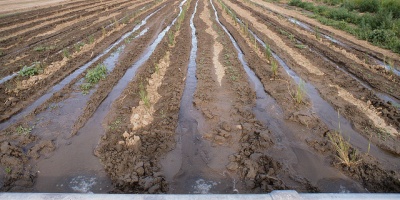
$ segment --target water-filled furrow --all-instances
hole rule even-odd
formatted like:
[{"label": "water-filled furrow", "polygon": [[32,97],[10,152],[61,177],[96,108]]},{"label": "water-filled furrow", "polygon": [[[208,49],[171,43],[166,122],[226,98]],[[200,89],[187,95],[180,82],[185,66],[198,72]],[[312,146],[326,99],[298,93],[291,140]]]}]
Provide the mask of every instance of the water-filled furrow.
[{"label": "water-filled furrow", "polygon": [[[290,77],[298,84],[304,84],[305,89],[307,94],[311,101],[313,106],[313,110],[326,125],[332,130],[338,130],[340,126],[341,133],[343,134],[345,138],[349,139],[352,145],[357,148],[364,152],[368,152],[375,157],[382,159],[382,161],[394,163],[400,163],[398,157],[386,151],[385,151],[373,144],[360,134],[354,130],[350,122],[346,119],[338,114],[332,106],[326,101],[322,98],[316,88],[311,84],[302,80],[278,55],[274,52],[271,52],[273,56],[285,70]],[[253,31],[249,30],[249,31],[264,48],[266,45]]]},{"label": "water-filled furrow", "polygon": [[19,74],[17,73],[13,73],[13,74],[6,76],[1,79],[0,80],[0,84],[2,84],[7,81],[12,79],[13,78]]},{"label": "water-filled furrow", "polygon": [[[237,52],[237,56],[248,76],[250,81],[253,85],[257,96],[256,105],[253,110],[258,120],[259,120],[268,126],[269,130],[277,137],[277,148],[281,148],[285,149],[284,157],[288,157],[289,161],[285,161],[295,163],[297,172],[310,180],[313,184],[324,183],[318,187],[323,191],[339,192],[346,188],[346,190],[355,191],[363,191],[359,186],[329,166],[324,163],[324,158],[312,152],[308,146],[302,143],[299,143],[297,134],[304,134],[299,132],[303,129],[294,123],[286,122],[283,118],[283,113],[280,107],[274,99],[265,92],[264,87],[257,75],[250,69],[242,51],[236,41],[223,24],[219,20],[217,12],[213,4],[212,5],[215,13],[216,19],[218,23],[229,37]],[[336,179],[336,183],[327,183],[332,179]],[[338,187],[336,184],[340,184],[343,188]]]},{"label": "water-filled furrow", "polygon": [[339,70],[348,75],[358,82],[364,87],[371,91],[379,98],[385,102],[392,102],[392,104],[396,105],[400,105],[400,101],[397,99],[393,97],[383,93],[379,92],[375,90],[367,83],[357,77],[345,69],[346,68],[341,67],[338,65],[333,61],[327,57],[311,48],[310,47],[310,51],[311,51],[318,55],[326,61],[327,61],[337,68]]},{"label": "water-filled furrow", "polygon": [[83,72],[90,66],[97,61],[102,57],[111,51],[111,50],[122,42],[129,36],[133,33],[138,30],[144,25],[146,24],[148,19],[165,7],[165,5],[149,15],[144,19],[130,31],[125,34],[119,39],[111,45],[105,50],[86,64],[76,70],[54,86],[37,100],[17,114],[13,115],[10,119],[1,123],[0,126],[0,130],[4,130],[6,128],[11,124],[16,122],[34,110],[43,103],[52,97],[53,94],[59,91],[77,77]]},{"label": "water-filled furrow", "polygon": [[[91,181],[89,192],[101,192],[105,187],[103,182],[109,181],[99,160],[93,153],[93,149],[95,149],[100,138],[104,133],[102,122],[109,111],[111,104],[120,96],[122,92],[135,75],[137,70],[148,60],[153,52],[164,37],[166,33],[175,22],[177,18],[175,18],[172,23],[159,33],[157,37],[150,46],[146,49],[135,63],[130,67],[101,104],[97,108],[92,116],[82,128],[78,131],[77,136],[70,138],[68,145],[63,145],[49,158],[38,163],[38,168],[45,172],[40,175],[37,180],[36,188],[43,188],[45,191],[50,189],[63,192],[72,190],[75,192],[79,192],[71,187],[72,182],[74,187],[79,187],[80,181],[73,181],[80,177]],[[56,185],[68,185],[69,187],[61,187],[55,188]],[[182,13],[182,5],[187,1],[185,0],[179,5]]]}]

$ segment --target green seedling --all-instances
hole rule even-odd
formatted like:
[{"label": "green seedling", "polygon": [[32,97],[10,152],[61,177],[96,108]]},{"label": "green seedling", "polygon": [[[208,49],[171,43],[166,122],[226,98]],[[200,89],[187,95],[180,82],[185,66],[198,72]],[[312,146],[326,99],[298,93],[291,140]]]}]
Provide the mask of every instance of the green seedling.
[{"label": "green seedling", "polygon": [[271,63],[271,70],[274,78],[275,76],[276,78],[278,70],[278,66],[277,62],[273,60]]},{"label": "green seedling", "polygon": [[64,59],[65,58],[69,58],[70,57],[69,50],[65,48],[64,48],[62,52],[63,54]]},{"label": "green seedling", "polygon": [[145,89],[143,84],[141,83],[139,86],[139,95],[141,100],[147,108],[150,108],[151,104],[150,106],[150,101],[147,91]]},{"label": "green seedling", "polygon": [[22,135],[26,135],[30,134],[34,127],[32,126],[33,127],[28,127],[26,128],[21,125],[19,126],[15,129],[17,133],[17,134]]}]

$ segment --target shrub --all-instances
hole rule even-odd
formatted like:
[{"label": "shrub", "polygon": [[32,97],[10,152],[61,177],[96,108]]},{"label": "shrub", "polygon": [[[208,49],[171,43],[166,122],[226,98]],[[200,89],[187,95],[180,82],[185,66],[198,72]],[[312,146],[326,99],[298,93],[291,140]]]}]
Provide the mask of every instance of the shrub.
[{"label": "shrub", "polygon": [[387,13],[391,12],[392,13],[394,18],[400,18],[400,1],[398,0],[382,0],[381,7],[382,10]]},{"label": "shrub", "polygon": [[377,29],[372,31],[371,31],[368,36],[367,40],[370,42],[375,43],[373,44],[386,45],[388,41],[389,42],[392,37],[396,37],[395,36],[394,32],[390,30]]}]

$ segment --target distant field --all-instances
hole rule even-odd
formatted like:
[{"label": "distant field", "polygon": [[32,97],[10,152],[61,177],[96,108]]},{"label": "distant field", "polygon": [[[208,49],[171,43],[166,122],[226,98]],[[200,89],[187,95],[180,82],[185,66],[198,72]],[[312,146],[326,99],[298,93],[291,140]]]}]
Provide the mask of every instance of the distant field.
[{"label": "distant field", "polygon": [[14,11],[19,10],[32,8],[36,7],[43,6],[56,3],[62,2],[68,0],[18,0],[14,1],[6,0],[0,0],[0,14],[13,12]]}]

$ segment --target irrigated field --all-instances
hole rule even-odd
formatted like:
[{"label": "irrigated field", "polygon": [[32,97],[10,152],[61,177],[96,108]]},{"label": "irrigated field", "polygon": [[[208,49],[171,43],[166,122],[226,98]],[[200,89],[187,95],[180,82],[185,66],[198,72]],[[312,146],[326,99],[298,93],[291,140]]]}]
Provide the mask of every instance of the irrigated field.
[{"label": "irrigated field", "polygon": [[75,0],[0,16],[0,191],[34,192],[155,193],[263,193],[281,189],[292,189],[301,192],[400,192],[400,71],[396,68],[400,63],[400,55],[357,39],[346,33],[321,24],[291,8],[259,0],[100,0],[92,1]]}]

